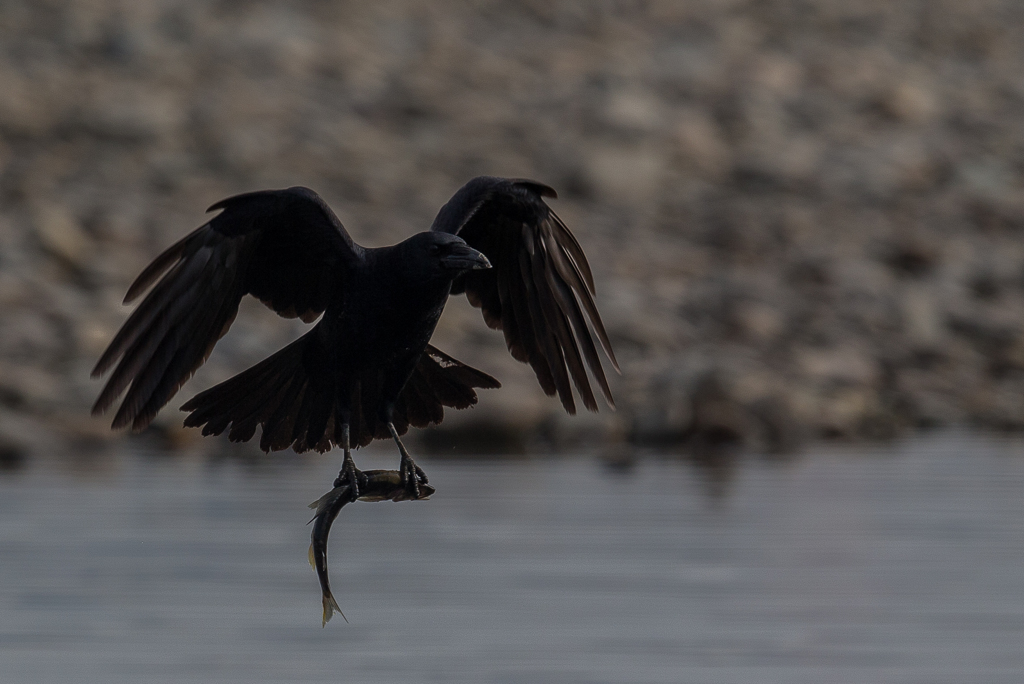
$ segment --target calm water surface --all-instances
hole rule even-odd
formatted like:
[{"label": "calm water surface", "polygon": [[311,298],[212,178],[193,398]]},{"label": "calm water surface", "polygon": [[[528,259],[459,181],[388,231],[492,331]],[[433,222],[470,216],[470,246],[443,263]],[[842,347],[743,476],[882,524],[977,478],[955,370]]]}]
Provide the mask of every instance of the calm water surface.
[{"label": "calm water surface", "polygon": [[[0,475],[0,683],[317,682],[616,683],[1019,683],[1024,681],[1024,443],[945,434],[881,448],[820,449],[787,463],[741,458],[726,483],[684,462],[649,459],[623,475],[586,458],[499,463],[422,461],[438,491],[430,502],[357,503],[341,511],[330,546],[335,591],[347,617],[321,629],[319,587],[307,561],[309,502],[321,494],[336,474],[335,458],[258,464],[172,459],[135,454],[77,471],[51,463]],[[361,467],[395,467],[397,460],[362,452]]]}]

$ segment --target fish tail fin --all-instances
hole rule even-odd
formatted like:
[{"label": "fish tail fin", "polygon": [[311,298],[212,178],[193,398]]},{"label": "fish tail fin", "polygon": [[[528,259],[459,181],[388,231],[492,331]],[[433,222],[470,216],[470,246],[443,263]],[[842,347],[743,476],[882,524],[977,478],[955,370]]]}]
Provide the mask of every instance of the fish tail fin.
[{"label": "fish tail fin", "polygon": [[326,626],[327,622],[329,622],[335,612],[341,615],[347,624],[349,622],[341,610],[332,593],[328,590],[324,595],[322,600],[323,608],[322,627]]}]

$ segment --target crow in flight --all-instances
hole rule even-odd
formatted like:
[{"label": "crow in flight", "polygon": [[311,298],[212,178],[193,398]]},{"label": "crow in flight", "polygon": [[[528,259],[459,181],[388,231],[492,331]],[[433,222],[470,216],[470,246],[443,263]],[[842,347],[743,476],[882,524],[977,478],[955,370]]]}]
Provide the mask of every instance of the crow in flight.
[{"label": "crow in flight", "polygon": [[468,182],[441,208],[430,229],[391,247],[365,248],[355,244],[331,209],[314,191],[300,187],[243,194],[217,202],[209,209],[223,211],[159,255],[128,288],[125,304],[152,288],[114,338],[92,371],[95,378],[117,365],[92,409],[95,415],[104,411],[127,389],[111,427],[143,429],[199,367],[229,328],[244,294],[254,295],[281,316],[319,322],[300,338],[253,367],[195,396],[183,406],[186,426],[203,427],[203,435],[227,433],[232,441],[248,441],[260,425],[262,450],[325,451],[338,444],[344,451],[343,465],[335,486],[347,483],[357,491],[358,477],[349,449],[391,436],[400,448],[402,481],[416,497],[427,479],[399,439],[411,425],[421,427],[442,422],[443,407],[466,408],[478,401],[474,388],[499,388],[495,379],[452,358],[428,344],[449,295],[465,293],[491,328],[502,330],[512,357],[531,365],[545,393],[558,396],[568,414],[576,411],[570,378],[586,408],[599,409],[585,369],[589,368],[609,406],[615,406],[590,328],[617,372],[618,366],[594,300],[594,281],[586,257],[573,235],[541,198],[557,196],[551,188],[534,181],[479,177]]}]

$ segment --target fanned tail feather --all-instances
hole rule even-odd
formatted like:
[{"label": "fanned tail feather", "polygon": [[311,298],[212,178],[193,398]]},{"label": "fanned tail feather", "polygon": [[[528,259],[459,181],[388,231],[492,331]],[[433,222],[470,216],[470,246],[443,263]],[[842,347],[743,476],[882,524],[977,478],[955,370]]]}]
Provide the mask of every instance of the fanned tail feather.
[{"label": "fanned tail feather", "polygon": [[318,339],[318,332],[316,328],[263,361],[238,375],[199,394],[182,406],[182,410],[190,412],[184,423],[186,427],[203,427],[203,435],[218,435],[227,430],[231,441],[247,441],[253,437],[257,427],[263,428],[259,448],[269,452],[291,447],[298,452],[314,449],[325,452],[332,445],[326,434],[337,404],[335,386],[330,372],[309,373],[306,368],[330,369]]},{"label": "fanned tail feather", "polygon": [[[475,388],[494,389],[502,386],[495,378],[469,366],[428,345],[396,402],[393,420],[398,433],[404,435],[410,425],[420,428],[443,422],[444,408],[464,409],[475,405],[478,400]],[[386,426],[382,426],[384,433],[381,437],[387,437]]]},{"label": "fanned tail feather", "polygon": [[[218,435],[226,431],[231,441],[247,441],[253,437],[258,426],[262,428],[260,446],[265,452],[292,448],[298,452],[314,449],[322,452],[341,442],[341,409],[331,364],[315,329],[260,363],[234,377],[199,394],[181,408],[191,413],[185,420],[186,427],[202,427],[203,435]],[[501,386],[496,379],[456,360],[428,345],[395,403],[392,419],[399,434],[405,434],[410,426],[423,427],[443,421],[445,407],[463,409],[478,403],[475,388],[496,388]],[[350,446],[364,446],[374,439],[387,439],[390,435],[380,409],[383,405],[382,376],[366,374],[355,383],[349,403],[350,421]],[[315,373],[307,372],[308,367],[318,369]]]}]

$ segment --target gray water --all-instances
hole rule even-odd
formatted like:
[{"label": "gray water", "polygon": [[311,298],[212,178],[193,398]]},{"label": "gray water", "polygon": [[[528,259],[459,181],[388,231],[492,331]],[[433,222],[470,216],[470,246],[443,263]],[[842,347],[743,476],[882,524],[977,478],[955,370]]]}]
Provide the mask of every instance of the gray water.
[{"label": "gray water", "polygon": [[[647,458],[627,473],[609,471],[592,458],[501,462],[421,461],[439,491],[429,502],[357,503],[341,511],[330,542],[334,590],[351,624],[337,618],[321,629],[319,587],[307,561],[309,502],[321,494],[336,474],[335,458],[205,462],[136,454],[68,470],[65,464],[34,464],[23,472],[0,474],[0,682],[242,682],[702,683],[987,683],[1024,681],[1024,443],[946,433],[886,447],[819,449],[786,463],[742,457],[729,472],[712,472],[678,460]],[[395,467],[396,459],[361,452],[360,467]]]}]

